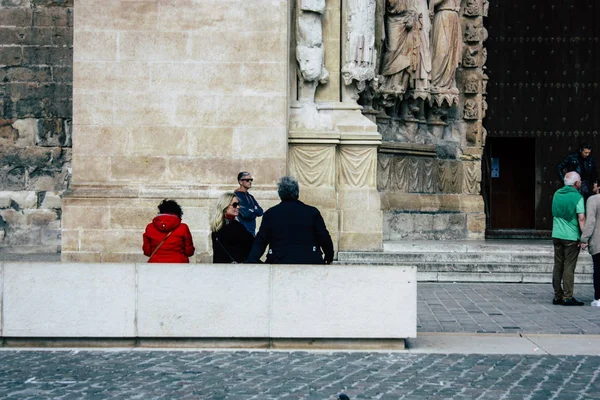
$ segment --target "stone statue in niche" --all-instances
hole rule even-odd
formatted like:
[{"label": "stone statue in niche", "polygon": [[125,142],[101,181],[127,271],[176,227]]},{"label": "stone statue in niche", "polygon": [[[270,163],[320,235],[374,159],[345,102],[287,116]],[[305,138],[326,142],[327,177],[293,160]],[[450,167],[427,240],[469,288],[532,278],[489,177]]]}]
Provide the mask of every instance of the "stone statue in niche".
[{"label": "stone statue in niche", "polygon": [[440,107],[445,100],[449,106],[458,103],[459,92],[456,86],[455,72],[459,65],[461,60],[462,50],[462,38],[459,12],[460,8],[460,0],[430,0],[429,8],[430,14],[433,18],[431,37],[432,69],[431,72],[431,89],[432,101]]},{"label": "stone statue in niche", "polygon": [[429,97],[429,83],[431,68],[431,57],[429,46],[430,21],[427,17],[427,5],[426,0],[387,0],[385,23],[385,46],[380,73],[382,81],[380,91],[385,94],[392,95],[402,99],[405,93],[410,90],[413,98],[420,98],[426,101]]},{"label": "stone statue in niche", "polygon": [[322,34],[322,15],[325,9],[325,0],[298,0],[298,14],[296,20],[296,57],[298,64],[298,101],[305,103],[314,103],[314,98],[317,85],[328,81],[329,74],[324,65],[324,54]]},{"label": "stone statue in niche", "polygon": [[348,0],[345,4],[345,24],[344,63],[341,71],[344,84],[342,87],[342,100],[345,102],[356,102],[359,97],[359,93],[365,89],[368,81],[375,79],[375,68],[377,61],[377,52],[375,46],[375,28],[376,0]]}]

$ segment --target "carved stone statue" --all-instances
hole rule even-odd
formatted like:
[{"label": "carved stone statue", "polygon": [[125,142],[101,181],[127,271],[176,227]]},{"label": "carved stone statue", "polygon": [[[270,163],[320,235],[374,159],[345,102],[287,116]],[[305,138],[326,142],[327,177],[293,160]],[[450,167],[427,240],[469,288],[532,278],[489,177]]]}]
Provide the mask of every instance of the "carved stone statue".
[{"label": "carved stone statue", "polygon": [[358,98],[358,94],[367,87],[367,82],[375,78],[375,69],[377,57],[377,52],[375,46],[375,28],[376,0],[347,0],[344,6],[345,22],[345,38],[343,58],[344,62],[341,72],[344,83],[343,88],[343,101],[350,101],[355,102]]},{"label": "carved stone statue", "polygon": [[445,101],[450,105],[458,103],[458,97],[459,93],[456,85],[455,72],[461,60],[462,54],[462,38],[459,12],[460,8],[460,0],[430,0],[430,14],[433,18],[431,37],[432,68],[431,75],[431,88],[432,100],[440,106]]},{"label": "carved stone statue", "polygon": [[381,89],[382,93],[397,95],[400,99],[410,88],[421,95],[415,97],[421,97],[427,93],[429,84],[429,75],[431,68],[431,58],[429,50],[429,32],[430,26],[429,21],[423,18],[423,12],[427,12],[426,0],[387,0],[385,49],[382,63],[381,74],[383,78]]},{"label": "carved stone statue", "polygon": [[325,0],[298,0],[298,13],[296,21],[296,57],[298,64],[298,98],[300,102],[314,103],[314,99],[316,88],[319,83],[326,83],[330,75],[324,66],[324,55],[322,33],[322,17],[325,7]]}]

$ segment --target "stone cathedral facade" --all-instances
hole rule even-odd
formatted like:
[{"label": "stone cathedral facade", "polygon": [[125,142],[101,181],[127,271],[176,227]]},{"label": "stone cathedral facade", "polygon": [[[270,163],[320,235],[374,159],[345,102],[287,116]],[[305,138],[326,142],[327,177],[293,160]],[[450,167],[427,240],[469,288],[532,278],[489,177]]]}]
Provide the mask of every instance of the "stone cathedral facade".
[{"label": "stone cathedral facade", "polygon": [[[485,136],[482,120],[485,112],[485,18],[486,1],[364,0],[318,0],[233,2],[225,8],[212,1],[113,1],[18,1],[2,7],[2,16],[16,24],[3,43],[6,87],[3,121],[4,153],[2,207],[3,248],[27,251],[61,249],[63,260],[96,261],[140,261],[140,236],[161,198],[177,198],[184,206],[186,222],[193,228],[199,261],[210,259],[207,218],[219,192],[234,188],[238,170],[251,170],[257,178],[256,196],[266,207],[277,202],[274,190],[277,178],[288,173],[300,179],[302,200],[320,207],[339,251],[381,250],[382,240],[402,238],[482,238],[486,224],[480,189],[480,162]],[[47,92],[26,98],[33,88]],[[15,39],[21,30],[27,33],[20,43]]]},{"label": "stone cathedral facade", "polygon": [[1,55],[2,93],[0,137],[2,156],[0,187],[0,249],[4,252],[62,252],[62,260],[97,262],[141,261],[141,234],[163,198],[176,198],[184,208],[184,220],[193,230],[198,262],[210,260],[208,217],[220,192],[236,188],[236,173],[246,169],[255,175],[254,195],[265,208],[278,202],[274,185],[279,177],[288,173],[300,179],[302,200],[321,209],[338,251],[380,251],[384,240],[411,239],[482,239],[487,219],[481,189],[481,163],[486,136],[486,27],[488,0],[236,0],[225,2],[214,0],[74,0],[14,0],[2,2]]}]

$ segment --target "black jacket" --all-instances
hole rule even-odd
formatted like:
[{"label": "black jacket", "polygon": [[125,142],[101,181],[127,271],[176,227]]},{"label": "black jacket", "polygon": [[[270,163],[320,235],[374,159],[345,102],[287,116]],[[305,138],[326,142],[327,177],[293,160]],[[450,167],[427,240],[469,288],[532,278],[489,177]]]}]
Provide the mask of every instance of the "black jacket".
[{"label": "black jacket", "polygon": [[211,234],[213,250],[213,263],[230,263],[233,261],[240,263],[245,262],[253,243],[254,238],[242,224],[236,220],[224,219],[224,224],[220,230]]},{"label": "black jacket", "polygon": [[247,262],[252,263],[258,263],[268,244],[269,250],[266,261],[270,264],[318,264],[329,263],[333,260],[334,252],[332,241],[323,219],[317,208],[305,204],[297,200],[286,200],[266,211]]},{"label": "black jacket", "polygon": [[562,181],[567,171],[568,172],[574,171],[579,174],[582,180],[587,182],[590,187],[597,181],[597,168],[595,160],[591,155],[584,159],[581,157],[579,152],[569,153],[557,166],[556,170]]}]

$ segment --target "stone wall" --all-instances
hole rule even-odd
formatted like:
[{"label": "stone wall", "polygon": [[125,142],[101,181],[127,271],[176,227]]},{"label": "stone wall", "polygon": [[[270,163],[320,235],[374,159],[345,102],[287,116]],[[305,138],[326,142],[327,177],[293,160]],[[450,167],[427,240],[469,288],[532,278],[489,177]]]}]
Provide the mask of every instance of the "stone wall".
[{"label": "stone wall", "polygon": [[3,0],[0,4],[0,252],[59,252],[61,244],[61,193],[69,187],[71,155],[73,0]]},{"label": "stone wall", "polygon": [[219,0],[140,0],[76,0],[74,61],[73,172],[72,190],[63,198],[63,261],[142,261],[148,259],[141,254],[142,232],[155,214],[157,204],[164,198],[174,198],[182,204],[185,222],[190,226],[197,249],[196,261],[210,261],[208,218],[221,191],[237,188],[238,171],[251,171],[255,179],[254,194],[264,208],[273,204],[267,198],[276,196],[273,184],[286,172],[287,124],[288,4],[283,0],[227,1],[226,6]]}]

